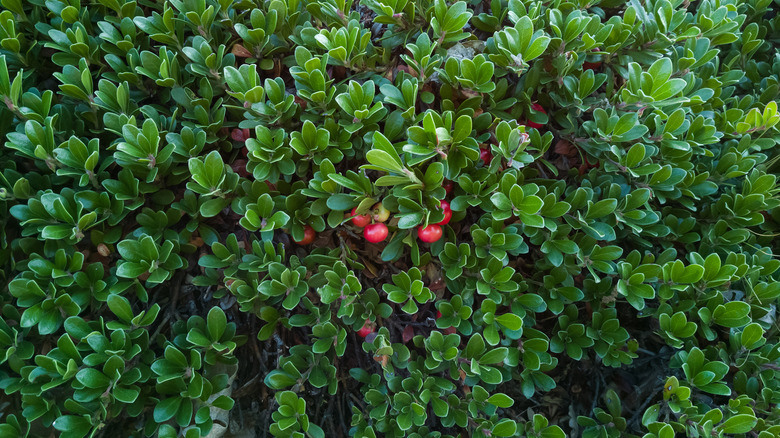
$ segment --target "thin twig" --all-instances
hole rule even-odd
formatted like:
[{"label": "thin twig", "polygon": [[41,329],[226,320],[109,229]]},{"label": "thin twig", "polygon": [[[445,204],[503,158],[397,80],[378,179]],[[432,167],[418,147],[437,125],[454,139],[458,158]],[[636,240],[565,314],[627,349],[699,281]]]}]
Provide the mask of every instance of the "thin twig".
[{"label": "thin twig", "polygon": [[600,372],[599,374],[600,378],[596,379],[596,388],[592,402],[591,411],[590,409],[589,415],[593,415],[593,413],[595,410],[599,396],[600,396],[601,378]]},{"label": "thin twig", "polygon": [[236,390],[232,393],[232,397],[236,399],[240,398],[251,393],[251,389],[257,384],[260,378],[261,374],[257,374],[240,388]]},{"label": "thin twig", "polygon": [[[635,412],[632,416],[628,423],[629,426],[636,424],[645,410],[648,405],[658,396],[657,392],[651,392],[650,396],[646,398],[646,399],[642,404]],[[634,428],[635,431],[638,428]]]},{"label": "thin twig", "polygon": [[177,321],[181,319],[177,309],[177,303],[180,293],[181,286],[183,279],[185,275],[184,271],[179,271],[174,277],[172,286],[173,290],[173,294],[168,308],[168,312],[172,312],[174,317]]}]

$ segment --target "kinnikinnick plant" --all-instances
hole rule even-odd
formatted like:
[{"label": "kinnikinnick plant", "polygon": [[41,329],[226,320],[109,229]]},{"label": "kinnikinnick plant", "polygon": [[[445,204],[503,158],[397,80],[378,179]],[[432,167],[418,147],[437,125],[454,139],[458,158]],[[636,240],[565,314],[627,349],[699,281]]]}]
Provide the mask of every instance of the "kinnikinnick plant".
[{"label": "kinnikinnick plant", "polygon": [[780,112],[780,0],[126,0],[0,0],[0,437],[103,437],[216,438],[233,436],[412,438],[701,437],[780,437]]}]

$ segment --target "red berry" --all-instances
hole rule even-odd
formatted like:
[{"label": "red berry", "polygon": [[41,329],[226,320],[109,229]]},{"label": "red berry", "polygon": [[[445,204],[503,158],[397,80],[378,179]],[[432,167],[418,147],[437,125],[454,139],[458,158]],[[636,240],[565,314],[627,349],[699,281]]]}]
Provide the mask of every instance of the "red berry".
[{"label": "red berry", "polygon": [[353,208],[351,212],[351,216],[353,216],[351,220],[354,225],[361,228],[366,227],[371,221],[371,217],[367,214],[361,215],[357,215],[356,208]]},{"label": "red berry", "polygon": [[364,338],[370,334],[372,332],[370,328],[364,326],[357,332],[360,337]]},{"label": "red berry", "polygon": [[373,328],[371,326],[370,320],[366,320],[366,321],[363,326],[357,333],[360,337],[365,338],[370,334],[373,332]]},{"label": "red berry", "polygon": [[385,208],[381,202],[374,205],[372,209],[372,218],[377,222],[384,222],[388,220],[390,215],[390,211]]},{"label": "red berry", "polygon": [[450,195],[452,191],[454,188],[454,182],[452,181],[446,180],[442,185],[443,189],[444,188],[447,195]]},{"label": "red berry", "polygon": [[418,235],[420,239],[424,242],[428,243],[432,243],[437,241],[442,238],[443,232],[442,228],[438,225],[430,225],[425,227],[420,226],[418,229]]},{"label": "red berry", "polygon": [[[583,63],[583,68],[586,70],[595,70],[599,68],[602,64],[602,60],[597,60],[593,62],[587,62],[587,61]],[[601,50],[600,48],[594,48],[593,51],[598,52],[602,51]],[[601,55],[595,55],[598,57]]]},{"label": "red berry", "polygon": [[[449,327],[444,329],[444,334],[452,334],[456,333],[456,327],[451,326]],[[443,316],[442,315],[440,311],[437,311],[437,315],[436,318],[439,319]]]},{"label": "red berry", "polygon": [[316,237],[316,233],[314,229],[309,225],[304,226],[304,237],[299,241],[295,241],[297,244],[302,245],[306,245],[310,244],[314,241]]},{"label": "red berry", "polygon": [[307,101],[306,101],[298,96],[296,94],[294,97],[294,102],[299,105],[301,106],[301,108],[305,110],[307,107]]},{"label": "red berry", "polygon": [[[543,107],[539,104],[535,103],[531,105],[531,109],[538,112],[542,112],[542,113],[546,114],[546,112]],[[544,126],[541,124],[530,121],[528,121],[527,126],[538,129],[542,128]]]},{"label": "red berry", "polygon": [[443,211],[444,217],[444,219],[436,225],[445,225],[449,223],[451,219],[452,215],[452,211],[450,205],[448,201],[443,200],[440,202],[440,206]]},{"label": "red berry", "polygon": [[374,223],[376,224],[371,224],[365,227],[363,234],[365,239],[370,242],[375,243],[381,242],[387,238],[389,232],[387,226],[382,223]]},{"label": "red berry", "polygon": [[584,62],[583,65],[583,69],[586,70],[597,70],[602,64],[601,60],[596,62]]},{"label": "red berry", "polygon": [[245,142],[249,137],[250,139],[250,133],[249,129],[242,129],[236,128],[232,130],[231,134],[231,138],[236,141],[241,142]]},{"label": "red berry", "polygon": [[486,166],[489,165],[493,158],[492,154],[489,148],[480,148],[480,158]]},{"label": "red berry", "polygon": [[250,174],[246,168],[247,164],[247,159],[235,159],[231,165],[232,170],[243,177],[248,178]]}]

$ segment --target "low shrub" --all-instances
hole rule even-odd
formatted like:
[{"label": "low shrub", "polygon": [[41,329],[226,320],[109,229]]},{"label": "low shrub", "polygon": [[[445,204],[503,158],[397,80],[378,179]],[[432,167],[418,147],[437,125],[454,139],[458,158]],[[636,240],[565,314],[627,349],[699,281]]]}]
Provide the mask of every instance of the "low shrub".
[{"label": "low shrub", "polygon": [[780,71],[779,0],[359,0],[26,0],[0,0],[0,249],[0,436],[5,437],[220,437],[242,430],[280,437],[627,437],[780,436],[780,341],[777,304],[780,293],[778,162]]}]

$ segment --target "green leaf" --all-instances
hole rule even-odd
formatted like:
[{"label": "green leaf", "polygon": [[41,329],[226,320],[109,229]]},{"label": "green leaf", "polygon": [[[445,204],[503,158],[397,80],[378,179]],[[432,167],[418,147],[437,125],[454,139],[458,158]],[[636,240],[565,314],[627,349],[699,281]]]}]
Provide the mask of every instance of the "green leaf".
[{"label": "green leaf", "polygon": [[91,368],[86,368],[79,371],[76,375],[77,380],[88,388],[93,389],[106,389],[111,383],[110,379],[100,372]]},{"label": "green leaf", "polygon": [[512,204],[509,198],[504,194],[499,192],[492,195],[491,198],[492,203],[500,210],[508,210],[512,209]]},{"label": "green leaf", "polygon": [[514,404],[514,400],[510,397],[502,393],[498,393],[491,396],[487,399],[487,402],[501,408],[509,408]]},{"label": "green leaf", "polygon": [[234,405],[233,399],[225,395],[221,395],[211,402],[213,406],[224,410],[231,410]]},{"label": "green leaf", "polygon": [[593,204],[589,206],[586,215],[586,219],[594,219],[606,216],[614,212],[617,206],[617,199],[604,199]]},{"label": "green leaf", "polygon": [[403,173],[403,166],[396,161],[391,155],[384,151],[380,150],[371,150],[366,154],[366,158],[368,162],[383,169],[386,169],[398,173]]},{"label": "green leaf", "polygon": [[626,159],[626,166],[630,168],[636,167],[641,161],[645,155],[645,148],[641,143],[637,143],[630,148],[627,154]]},{"label": "green leaf", "polygon": [[486,365],[502,363],[506,359],[508,352],[507,347],[498,347],[490,350],[483,355],[479,358],[479,362]]},{"label": "green leaf", "polygon": [[714,310],[712,317],[714,322],[723,326],[733,328],[741,327],[749,323],[751,319],[749,318],[750,308],[750,304],[740,301],[732,301],[719,306]]},{"label": "green leaf", "polygon": [[130,303],[127,299],[119,295],[115,294],[108,295],[107,303],[110,310],[121,320],[125,322],[130,322],[134,316],[132,310]]},{"label": "green leaf", "polygon": [[226,204],[225,200],[221,198],[214,198],[206,201],[200,206],[199,213],[204,217],[213,217],[218,215],[222,211]]},{"label": "green leaf", "polygon": [[729,418],[721,424],[718,428],[722,433],[737,434],[741,434],[749,432],[754,428],[757,423],[757,419],[754,415],[746,414],[738,414]]},{"label": "green leaf", "polygon": [[467,344],[465,354],[466,352],[467,357],[474,358],[482,354],[485,348],[485,344],[483,339],[480,334],[473,334],[470,338]]},{"label": "green leaf", "polygon": [[763,328],[757,323],[751,323],[745,327],[741,335],[741,342],[742,346],[748,349],[754,348],[762,341],[764,332]]},{"label": "green leaf", "polygon": [[379,132],[375,130],[373,137],[373,148],[365,155],[368,162],[382,169],[386,169],[398,173],[402,173],[404,169],[401,159],[395,149],[387,138]]},{"label": "green leaf", "polygon": [[175,416],[179,409],[183,400],[181,397],[176,396],[164,399],[155,405],[153,413],[154,420],[158,423],[166,422]]},{"label": "green leaf", "polygon": [[521,329],[523,325],[523,321],[520,317],[514,314],[510,313],[506,313],[495,317],[495,321],[502,325],[510,330],[516,331]]},{"label": "green leaf", "polygon": [[693,264],[686,267],[684,271],[675,281],[679,283],[691,284],[696,283],[701,279],[704,273],[704,268],[700,265]]},{"label": "green leaf", "polygon": [[60,436],[67,436],[70,438],[83,437],[87,435],[92,427],[89,416],[85,416],[65,415],[66,416],[61,416],[56,419],[53,424],[54,428],[64,433]]},{"label": "green leaf", "polygon": [[209,334],[212,340],[219,341],[224,333],[227,326],[227,322],[225,314],[220,307],[214,305],[208,313],[207,320],[207,326]]},{"label": "green leaf", "polygon": [[134,403],[137,399],[140,393],[140,390],[133,388],[115,387],[112,392],[112,393],[117,400],[123,403],[128,404]]},{"label": "green leaf", "polygon": [[293,378],[282,372],[278,370],[274,370],[267,374],[264,380],[265,384],[269,387],[275,389],[281,389],[289,387],[296,383],[296,379]]},{"label": "green leaf", "polygon": [[515,421],[508,419],[504,419],[494,426],[492,433],[493,436],[502,437],[507,437],[514,436],[517,430],[517,425]]}]

